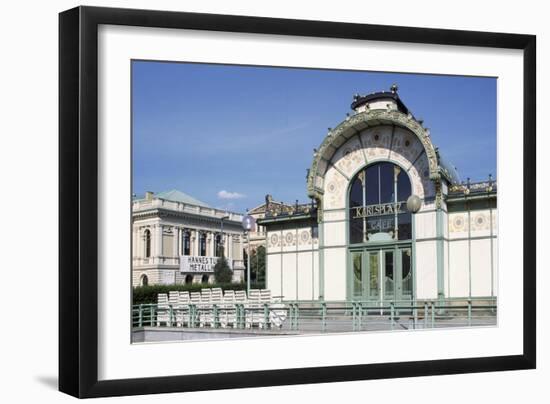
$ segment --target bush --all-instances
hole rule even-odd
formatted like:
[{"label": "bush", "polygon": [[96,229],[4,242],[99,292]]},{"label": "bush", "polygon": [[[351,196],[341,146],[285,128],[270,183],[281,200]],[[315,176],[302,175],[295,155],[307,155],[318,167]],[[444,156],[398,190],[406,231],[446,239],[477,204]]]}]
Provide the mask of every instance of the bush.
[{"label": "bush", "polygon": [[214,267],[214,274],[216,282],[221,283],[230,283],[233,277],[233,273],[229,266],[227,261],[223,253],[216,263]]},{"label": "bush", "polygon": [[[182,291],[197,292],[204,288],[222,288],[222,290],[246,290],[246,283],[217,283],[213,284],[182,284],[137,286],[133,288],[133,305],[144,304],[157,304],[157,297],[158,293],[169,293],[169,291]],[[260,289],[264,286],[260,284],[251,283],[251,289]]]}]

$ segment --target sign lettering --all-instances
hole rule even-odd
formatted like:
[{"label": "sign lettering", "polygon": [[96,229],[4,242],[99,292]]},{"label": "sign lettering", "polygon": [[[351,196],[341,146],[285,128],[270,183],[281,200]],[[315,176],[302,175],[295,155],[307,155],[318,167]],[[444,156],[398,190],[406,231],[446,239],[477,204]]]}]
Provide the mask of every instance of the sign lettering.
[{"label": "sign lettering", "polygon": [[180,256],[180,273],[201,273],[206,272],[210,273],[214,272],[214,267],[219,259],[218,257],[196,256]]},{"label": "sign lettering", "polygon": [[353,208],[355,212],[353,218],[363,218],[375,216],[393,215],[405,212],[401,209],[404,203],[405,202],[398,202],[396,203],[391,203],[372,205],[356,207]]}]

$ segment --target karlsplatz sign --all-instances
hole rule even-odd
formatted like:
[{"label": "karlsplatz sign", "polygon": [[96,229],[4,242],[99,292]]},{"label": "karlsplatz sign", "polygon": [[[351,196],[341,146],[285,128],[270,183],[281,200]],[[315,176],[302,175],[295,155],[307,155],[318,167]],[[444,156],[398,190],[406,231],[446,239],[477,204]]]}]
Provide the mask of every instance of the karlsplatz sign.
[{"label": "karlsplatz sign", "polygon": [[393,215],[406,212],[402,208],[405,203],[403,202],[397,202],[395,203],[391,203],[372,205],[355,207],[353,208],[354,212],[353,218],[365,218],[374,216]]},{"label": "karlsplatz sign", "polygon": [[219,259],[218,257],[196,256],[180,256],[180,273],[193,273],[214,272],[214,267]]}]

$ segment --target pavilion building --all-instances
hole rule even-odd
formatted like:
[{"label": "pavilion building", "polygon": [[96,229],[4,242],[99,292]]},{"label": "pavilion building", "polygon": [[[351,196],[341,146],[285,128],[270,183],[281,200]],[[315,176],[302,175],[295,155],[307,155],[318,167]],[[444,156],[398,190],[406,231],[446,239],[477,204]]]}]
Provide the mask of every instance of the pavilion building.
[{"label": "pavilion building", "polygon": [[326,300],[403,301],[427,299],[478,298],[494,299],[497,294],[497,184],[492,178],[481,182],[461,182],[455,168],[447,163],[431,139],[429,130],[412,114],[399,97],[396,85],[391,90],[355,97],[351,105],[352,113],[328,133],[315,153],[307,177],[307,192],[313,203],[302,205],[267,204],[258,223],[265,233],[267,250],[266,287],[285,300]]}]

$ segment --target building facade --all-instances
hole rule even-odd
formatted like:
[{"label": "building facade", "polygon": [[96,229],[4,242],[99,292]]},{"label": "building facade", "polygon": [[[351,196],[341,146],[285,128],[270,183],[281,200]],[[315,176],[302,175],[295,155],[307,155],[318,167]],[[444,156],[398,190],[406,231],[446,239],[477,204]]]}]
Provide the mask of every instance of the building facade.
[{"label": "building facade", "polygon": [[266,246],[266,228],[258,222],[266,217],[266,213],[271,214],[276,211],[279,212],[289,212],[294,209],[294,205],[286,204],[282,202],[275,201],[271,194],[266,194],[264,203],[248,211],[248,215],[252,216],[256,220],[255,227],[250,232],[250,250],[255,251],[260,246]]},{"label": "building facade", "polygon": [[132,253],[133,261],[132,270],[134,286],[151,284],[214,283],[214,265],[223,254],[233,272],[233,282],[244,282],[243,242],[244,238],[241,222],[242,215],[213,208],[204,203],[177,190],[155,194],[148,191],[144,198],[135,198],[132,203]]},{"label": "building facade", "polygon": [[497,294],[497,273],[496,269],[497,229],[496,183],[492,178],[478,183],[461,182],[455,169],[447,163],[432,142],[429,131],[408,109],[398,96],[397,87],[392,85],[392,90],[355,97],[351,106],[353,112],[334,129],[330,129],[319,148],[315,150],[307,178],[307,193],[315,203],[295,206],[291,209],[265,208],[264,218],[257,223],[265,229],[267,252],[267,287],[287,300],[322,300],[405,301],[426,299],[477,298],[495,298]]}]

